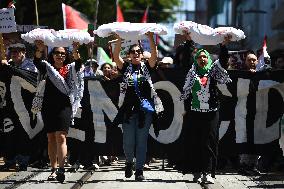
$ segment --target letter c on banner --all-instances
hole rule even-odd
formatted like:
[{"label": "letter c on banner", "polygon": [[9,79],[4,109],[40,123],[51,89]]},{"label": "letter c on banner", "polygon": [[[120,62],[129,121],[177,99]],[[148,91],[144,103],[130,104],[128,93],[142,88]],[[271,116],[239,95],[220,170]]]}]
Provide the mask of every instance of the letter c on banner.
[{"label": "letter c on banner", "polygon": [[[158,89],[167,91],[171,96],[173,101],[174,106],[173,115],[173,120],[171,124],[170,123],[170,127],[165,130],[160,130],[159,133],[158,137],[155,136],[153,126],[151,126],[150,130],[150,134],[153,138],[159,142],[164,144],[168,144],[173,142],[177,140],[179,137],[182,129],[183,121],[183,117],[182,115],[184,111],[184,104],[183,102],[179,100],[181,93],[177,87],[172,83],[168,81],[159,81],[154,84],[155,89]],[[167,102],[162,102],[165,103]]]}]

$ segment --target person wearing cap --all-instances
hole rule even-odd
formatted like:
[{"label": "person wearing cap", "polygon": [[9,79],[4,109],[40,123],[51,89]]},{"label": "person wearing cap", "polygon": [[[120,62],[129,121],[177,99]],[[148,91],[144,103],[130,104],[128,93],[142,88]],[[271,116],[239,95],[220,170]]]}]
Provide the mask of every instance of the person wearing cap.
[{"label": "person wearing cap", "polygon": [[17,67],[23,69],[35,72],[37,72],[37,68],[36,67],[33,63],[33,61],[27,58],[26,57],[26,48],[24,44],[20,43],[14,43],[16,44],[11,44],[8,49],[9,50],[9,54],[11,59],[8,62],[9,65]]},{"label": "person wearing cap", "polygon": [[163,68],[174,68],[175,66],[173,63],[173,59],[170,57],[165,57],[159,62],[159,66]]},{"label": "person wearing cap", "polygon": [[94,59],[88,59],[85,65],[84,72],[84,77],[95,76],[102,76],[103,74],[103,72],[97,68],[99,67],[99,66],[96,60]]},{"label": "person wearing cap", "polygon": [[[37,72],[37,69],[31,60],[27,59],[25,55],[26,53],[26,48],[24,44],[20,43],[14,43],[16,44],[12,44],[8,47],[10,58],[12,58],[8,61],[8,65],[19,68],[35,72]],[[19,167],[16,169],[19,171],[26,171],[29,163],[30,155],[28,151],[18,150],[15,152],[6,154],[5,160],[5,164],[4,165],[0,167],[0,170],[5,171],[3,170],[8,170],[12,167],[14,167],[18,162]],[[7,62],[2,62],[2,64],[7,64]]]}]

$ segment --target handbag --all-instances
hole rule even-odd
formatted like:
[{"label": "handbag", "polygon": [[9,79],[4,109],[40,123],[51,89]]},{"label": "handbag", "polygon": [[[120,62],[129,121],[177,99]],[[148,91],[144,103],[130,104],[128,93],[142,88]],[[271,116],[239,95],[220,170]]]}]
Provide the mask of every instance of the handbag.
[{"label": "handbag", "polygon": [[137,75],[134,71],[133,75],[134,87],[137,95],[140,101],[140,107],[142,111],[149,113],[153,113],[155,111],[153,107],[154,107],[154,104],[147,99],[145,98],[141,98],[141,96],[138,86]]},{"label": "handbag", "polygon": [[35,114],[41,111],[42,107],[43,100],[45,88],[46,82],[46,80],[44,79],[40,81],[36,89],[36,92],[32,102],[31,112]]}]

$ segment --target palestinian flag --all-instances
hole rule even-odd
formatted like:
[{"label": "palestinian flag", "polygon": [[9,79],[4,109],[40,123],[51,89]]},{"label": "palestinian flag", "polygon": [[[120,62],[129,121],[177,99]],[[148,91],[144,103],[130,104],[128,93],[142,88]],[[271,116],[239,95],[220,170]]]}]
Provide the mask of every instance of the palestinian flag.
[{"label": "palestinian flag", "polygon": [[90,23],[87,19],[85,15],[71,7],[72,6],[65,5],[63,2],[62,5],[63,17],[64,25],[64,29],[81,29],[83,30],[88,28],[88,24]]}]

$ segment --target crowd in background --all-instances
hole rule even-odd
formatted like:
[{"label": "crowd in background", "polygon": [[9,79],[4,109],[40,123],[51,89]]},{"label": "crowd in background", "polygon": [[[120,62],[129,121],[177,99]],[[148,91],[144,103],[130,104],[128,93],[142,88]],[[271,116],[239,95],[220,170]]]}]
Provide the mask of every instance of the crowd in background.
[{"label": "crowd in background", "polygon": [[[219,159],[219,168],[223,168],[227,163],[229,161],[231,161],[231,165],[240,171],[238,172],[245,175],[259,175],[260,173],[259,169],[261,168],[261,171],[268,170],[275,162],[277,160],[281,159],[281,155],[277,154],[273,157],[261,157],[250,154],[242,154],[238,157],[230,157],[230,159],[222,158]],[[161,57],[155,60],[155,66],[153,66],[154,70],[165,69],[172,69],[183,68],[187,72],[191,67],[194,62],[193,58],[198,49],[194,47],[194,42],[188,39],[178,47],[172,57]],[[118,68],[117,61],[114,61],[110,63],[106,62],[100,65],[98,63],[94,58],[89,58],[82,66],[80,69],[86,78],[94,77],[106,81],[120,79],[123,77],[123,73],[120,72],[122,68]],[[8,48],[8,62],[4,63],[20,68],[35,72],[39,71],[38,66],[34,65],[34,59],[26,57],[26,46],[22,43],[16,43],[10,45]],[[17,164],[19,165],[18,170],[22,171],[27,170],[27,166],[31,163],[29,155],[25,154],[15,154],[11,157],[7,156],[5,158],[5,165],[0,168],[3,171],[8,170]],[[256,71],[256,66],[259,61],[257,55],[252,51],[248,51],[246,55],[244,69],[254,72]],[[266,59],[267,67],[266,69],[284,69],[284,52],[279,54],[274,58],[272,62],[268,59]],[[108,156],[103,156],[99,157],[94,157],[96,163],[100,165],[110,165],[116,161],[118,157]],[[144,51],[145,52],[141,52],[143,61],[149,61],[152,53]],[[59,53],[65,53],[64,57],[70,55],[70,59],[74,61],[74,53],[68,54],[65,52],[57,52],[60,54],[54,54],[56,59],[57,55],[63,57],[63,54]],[[47,59],[48,55],[44,49],[40,49],[40,51],[35,51],[43,54]],[[75,172],[79,168],[80,164],[76,163],[73,167]],[[176,166],[175,162],[168,162],[170,167]],[[90,162],[89,166],[85,166],[86,169],[94,168]],[[132,161],[127,167],[132,170]],[[234,65],[230,65],[228,69],[235,69]],[[151,161],[151,157],[148,157],[146,163]],[[123,60],[130,61],[129,57],[127,57]],[[278,168],[283,170],[282,164]],[[60,164],[61,168],[63,169],[63,163]],[[140,45],[138,50],[143,48]],[[43,164],[47,164],[47,159]],[[145,160],[142,160],[143,164],[145,164]],[[128,172],[128,177],[132,175]],[[262,162],[261,166],[257,163]],[[142,170],[142,167],[138,168]],[[53,174],[55,171],[53,168]],[[56,173],[60,175],[60,172]],[[145,178],[139,178],[142,180]]]}]

